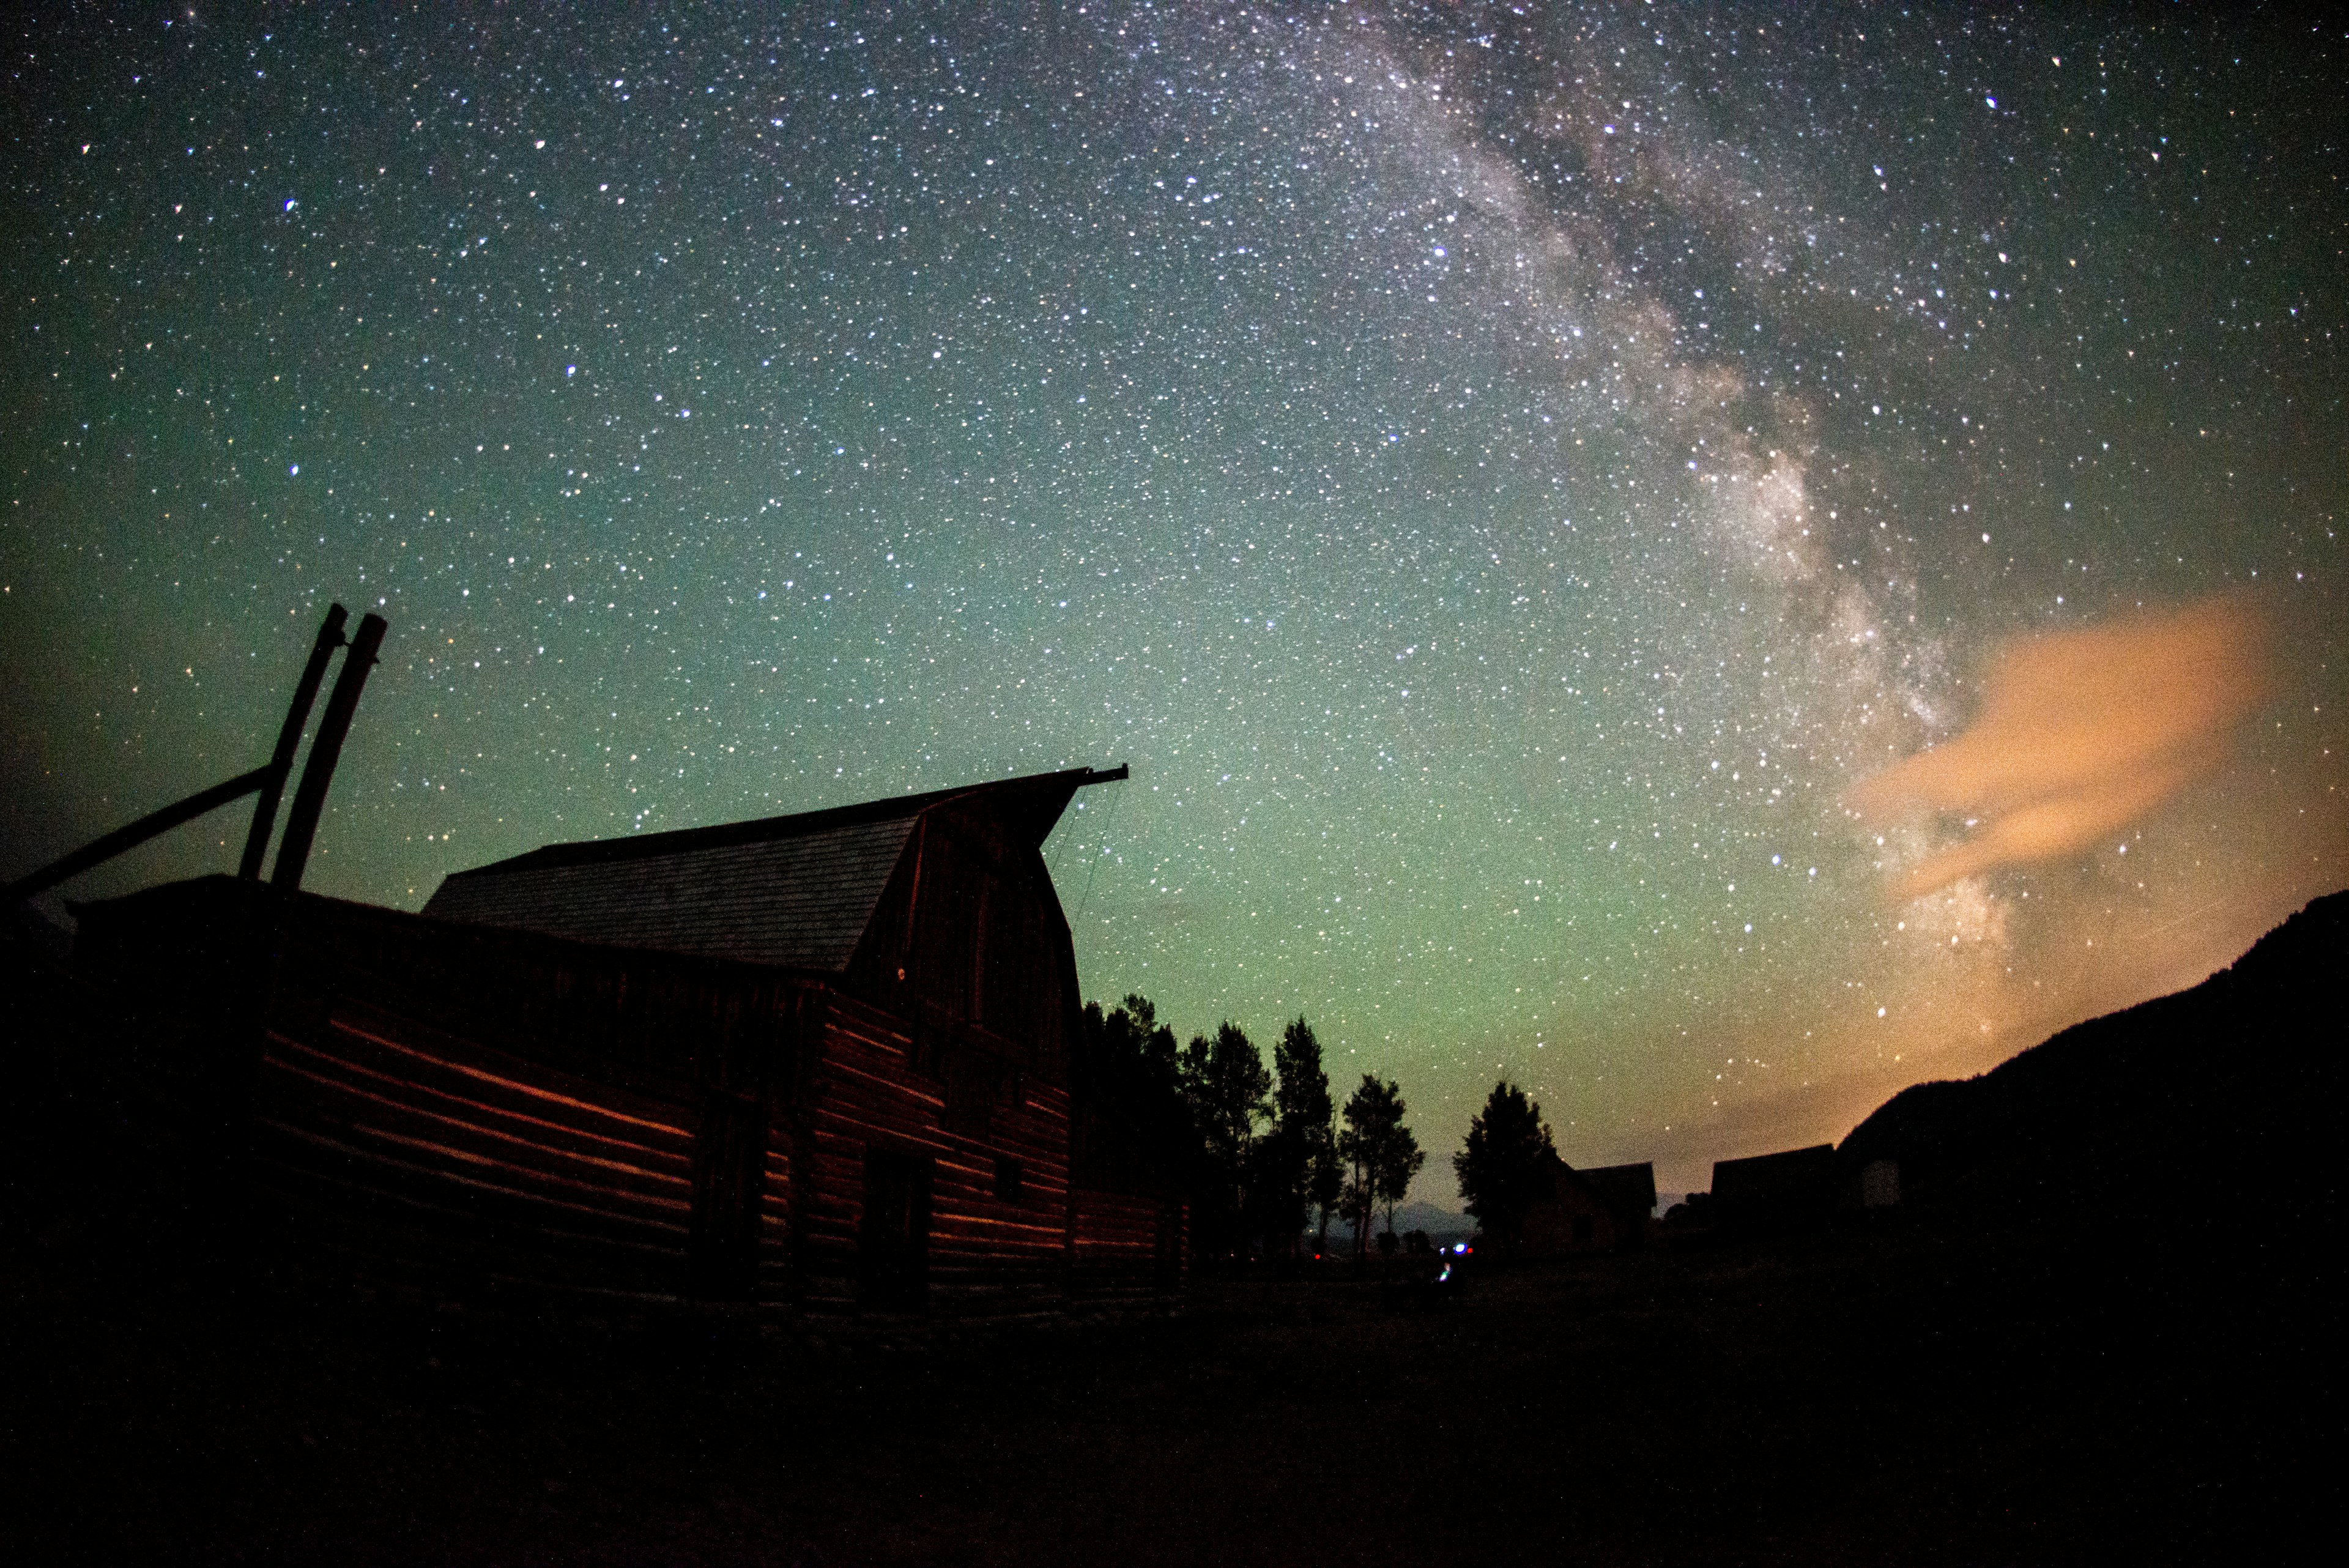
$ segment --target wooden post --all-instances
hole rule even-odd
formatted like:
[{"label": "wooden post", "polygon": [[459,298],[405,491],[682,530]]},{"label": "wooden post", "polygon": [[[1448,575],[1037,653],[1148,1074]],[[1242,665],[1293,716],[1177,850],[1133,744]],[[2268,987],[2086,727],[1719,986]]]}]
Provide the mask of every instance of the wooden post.
[{"label": "wooden post", "polygon": [[362,618],[324,713],[290,811],[271,879],[272,886],[289,893],[298,889],[330,782],[364,686],[388,628],[384,618],[370,612]]},{"label": "wooden post", "polygon": [[242,880],[258,880],[283,791],[304,729],[333,650],[343,645],[347,609],[337,602],[330,606],[293,697],[256,805],[239,872]]}]

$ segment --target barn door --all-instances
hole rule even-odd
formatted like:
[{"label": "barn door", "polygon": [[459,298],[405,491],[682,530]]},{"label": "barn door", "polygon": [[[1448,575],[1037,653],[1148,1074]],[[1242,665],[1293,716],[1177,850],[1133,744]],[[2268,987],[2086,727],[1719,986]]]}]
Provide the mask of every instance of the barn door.
[{"label": "barn door", "polygon": [[911,1312],[922,1310],[926,1286],[926,1259],[930,1216],[932,1161],[927,1158],[883,1149],[868,1149],[865,1158],[864,1204],[859,1237],[861,1297],[865,1306],[879,1311]]},{"label": "barn door", "polygon": [[760,1213],[769,1111],[766,1102],[751,1096],[713,1091],[706,1095],[694,1146],[689,1257],[692,1294],[709,1301],[748,1301],[756,1295]]}]

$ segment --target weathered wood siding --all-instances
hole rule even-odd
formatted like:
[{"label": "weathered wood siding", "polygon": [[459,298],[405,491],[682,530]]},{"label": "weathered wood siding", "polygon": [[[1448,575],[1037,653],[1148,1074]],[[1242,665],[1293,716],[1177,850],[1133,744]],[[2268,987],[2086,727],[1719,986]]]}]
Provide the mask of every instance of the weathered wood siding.
[{"label": "weathered wood siding", "polygon": [[698,1108],[683,1097],[638,1095],[453,1034],[345,995],[336,997],[322,1023],[273,1022],[265,1033],[254,1093],[254,1177],[319,1241],[415,1266],[458,1266],[494,1279],[667,1299],[685,1293]]},{"label": "weathered wood siding", "polygon": [[[973,1072],[993,1089],[988,1104],[949,1126],[950,1081],[972,1047],[955,1039],[917,1040],[916,1027],[858,999],[832,993],[812,1037],[819,1043],[799,1125],[806,1151],[795,1193],[802,1303],[810,1312],[844,1314],[859,1311],[865,1286],[860,1244],[867,1153],[876,1149],[929,1162],[926,1311],[942,1317],[996,1318],[1052,1313],[1061,1306],[1067,1176],[1067,1091],[1027,1075]],[[999,1161],[1017,1163],[1017,1196],[998,1197]]]},{"label": "weathered wood siding", "polygon": [[1187,1272],[1184,1210],[1181,1204],[1154,1197],[1077,1189],[1071,1196],[1069,1303],[1071,1311],[1129,1311],[1165,1305],[1179,1295]]},{"label": "weathered wood siding", "polygon": [[653,1298],[748,1299],[772,1290],[789,1223],[790,1143],[771,1134],[792,1085],[802,983],[752,966],[673,958],[439,922],[327,900],[306,899],[285,930],[253,1088],[255,1172],[316,1239],[406,1262],[471,1269],[496,1279]]},{"label": "weathered wood siding", "polygon": [[636,952],[445,922],[305,895],[282,904],[250,884],[212,877],[150,890],[89,912],[82,961],[114,975],[169,1034],[202,1054],[259,1214],[289,1224],[298,1241],[357,1261],[461,1283],[492,1279],[640,1297],[737,1300],[789,1293],[766,1282],[783,1271],[792,1181],[788,1114],[802,1055],[797,1035],[810,981],[761,966]]}]

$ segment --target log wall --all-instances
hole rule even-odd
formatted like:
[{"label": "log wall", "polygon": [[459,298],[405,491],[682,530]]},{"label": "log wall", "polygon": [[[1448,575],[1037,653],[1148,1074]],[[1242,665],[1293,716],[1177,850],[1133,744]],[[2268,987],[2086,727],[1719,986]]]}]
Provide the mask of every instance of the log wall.
[{"label": "log wall", "polygon": [[1179,1298],[1188,1270],[1184,1210],[1178,1203],[1159,1198],[1079,1189],[1072,1196],[1069,1223],[1070,1238],[1069,1307],[1071,1311],[1122,1312],[1160,1308]]},{"label": "log wall", "polygon": [[[1002,1319],[1061,1311],[1067,1199],[1067,1091],[1033,1076],[999,1073],[982,1133],[970,1122],[948,1129],[947,1078],[955,1051],[975,1048],[950,1039],[918,1054],[912,1025],[861,1001],[833,992],[825,996],[809,1088],[796,1128],[806,1151],[795,1193],[802,1305],[811,1313],[845,1314],[858,1311],[866,1289],[860,1251],[865,1158],[874,1148],[929,1162],[928,1309],[935,1316]],[[997,1196],[999,1160],[1018,1166],[1017,1196]]]},{"label": "log wall", "polygon": [[[241,1102],[251,1194],[305,1247],[456,1288],[493,1282],[649,1301],[714,1300],[832,1318],[922,1312],[945,1320],[996,1320],[1164,1304],[1181,1291],[1185,1263],[1181,1206],[1154,1196],[1072,1189],[1070,1090],[975,1025],[909,1022],[817,976],[455,924],[311,896],[264,907],[246,886],[218,878],[158,889],[92,912],[85,956],[146,993],[150,1014],[214,1054],[225,1101]],[[865,1206],[868,1170],[918,1190],[926,1229],[916,1293],[878,1291]],[[275,956],[220,969],[207,994],[187,934],[211,930],[222,950]]]},{"label": "log wall", "polygon": [[305,1027],[274,1021],[264,1035],[254,1093],[254,1170],[257,1183],[316,1244],[371,1254],[416,1271],[451,1269],[484,1279],[669,1300],[685,1293],[698,1108],[682,1094],[655,1097],[571,1074],[347,997],[338,997],[324,1021]]},{"label": "log wall", "polygon": [[793,1090],[804,981],[760,970],[465,927],[332,900],[305,898],[283,930],[252,1085],[253,1169],[262,1189],[308,1241],[415,1270],[648,1299],[748,1300],[780,1266],[791,1147],[768,1133]]}]

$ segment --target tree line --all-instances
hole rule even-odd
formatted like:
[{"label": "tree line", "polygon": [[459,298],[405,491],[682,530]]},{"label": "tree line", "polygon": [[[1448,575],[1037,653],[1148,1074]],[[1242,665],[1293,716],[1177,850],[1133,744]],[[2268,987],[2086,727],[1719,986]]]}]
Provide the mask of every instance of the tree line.
[{"label": "tree line", "polygon": [[1112,1010],[1088,1002],[1081,1018],[1089,1070],[1111,1089],[1156,1165],[1182,1185],[1192,1205],[1194,1244],[1201,1257],[1293,1256],[1309,1231],[1317,1254],[1324,1251],[1333,1218],[1350,1221],[1358,1257],[1369,1247],[1373,1220],[1382,1209],[1391,1238],[1394,1211],[1426,1158],[1405,1120],[1407,1107],[1397,1083],[1366,1073],[1340,1108],[1333,1099],[1320,1043],[1302,1015],[1286,1025],[1268,1064],[1243,1029],[1228,1021],[1181,1045],[1145,997],[1131,993]]},{"label": "tree line", "polygon": [[[1088,1002],[1081,1018],[1087,1071],[1124,1106],[1145,1157],[1182,1188],[1191,1205],[1194,1243],[1198,1257],[1292,1256],[1309,1230],[1316,1255],[1326,1252],[1329,1225],[1340,1215],[1350,1222],[1357,1257],[1368,1250],[1373,1220],[1383,1209],[1389,1245],[1395,1210],[1426,1158],[1405,1121],[1407,1108],[1397,1082],[1365,1074],[1342,1107],[1335,1106],[1319,1042],[1302,1015],[1286,1025],[1268,1064],[1245,1031],[1228,1021],[1181,1046],[1146,998],[1132,993],[1112,1011]],[[1516,1254],[1531,1209],[1553,1186],[1558,1158],[1539,1106],[1516,1085],[1497,1081],[1451,1159],[1465,1210],[1504,1255]]]}]

